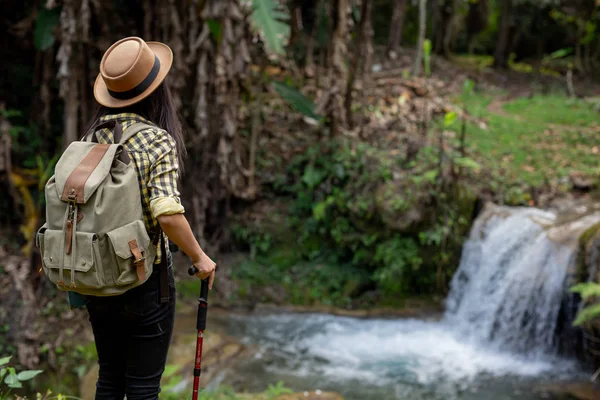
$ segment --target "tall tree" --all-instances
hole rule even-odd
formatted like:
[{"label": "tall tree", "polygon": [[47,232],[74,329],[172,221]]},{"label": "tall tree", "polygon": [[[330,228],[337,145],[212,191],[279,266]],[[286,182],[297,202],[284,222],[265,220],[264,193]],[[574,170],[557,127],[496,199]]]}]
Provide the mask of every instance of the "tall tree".
[{"label": "tall tree", "polygon": [[358,28],[358,32],[352,64],[345,95],[345,103],[346,117],[349,127],[353,129],[352,107],[355,82],[357,78],[362,77],[363,81],[367,79],[369,73],[370,73],[373,50],[372,37],[373,37],[372,18],[373,0],[362,0],[361,11],[360,15],[361,19]]},{"label": "tall tree", "polygon": [[432,21],[433,31],[432,33],[433,51],[437,54],[445,55],[445,44],[444,44],[451,20],[453,11],[453,0],[434,0],[432,6]]},{"label": "tall tree", "polygon": [[500,2],[500,19],[499,28],[494,61],[494,67],[498,69],[507,69],[510,52],[510,35],[512,26],[513,10],[513,0],[504,0]]},{"label": "tall tree", "polygon": [[427,0],[419,0],[419,31],[417,45],[417,54],[413,71],[413,75],[420,75],[423,61],[423,50],[425,38],[427,23],[427,9],[426,11]]},{"label": "tall tree", "polygon": [[467,39],[467,45],[469,54],[474,54],[475,40],[476,36],[487,28],[488,24],[489,13],[488,0],[481,0],[477,1],[469,1],[469,8],[466,21]]},{"label": "tall tree", "polygon": [[394,7],[390,27],[387,49],[388,56],[392,54],[398,49],[401,44],[403,34],[406,8],[408,1],[406,0],[394,0]]},{"label": "tall tree", "polygon": [[348,70],[346,64],[348,48],[347,48],[349,32],[348,27],[348,23],[349,5],[348,0],[333,0],[331,3],[330,14],[332,22],[332,31],[330,37],[328,63],[328,67],[330,72],[329,81],[329,90],[326,95],[328,96],[326,103],[327,113],[330,127],[333,136],[339,135],[347,126],[346,114],[344,105],[345,99],[344,92],[347,86],[348,76]]}]

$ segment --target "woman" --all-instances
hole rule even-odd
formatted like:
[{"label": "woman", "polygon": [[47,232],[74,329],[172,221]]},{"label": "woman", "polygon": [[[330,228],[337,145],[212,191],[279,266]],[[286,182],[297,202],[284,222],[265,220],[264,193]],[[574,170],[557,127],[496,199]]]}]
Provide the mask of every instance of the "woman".
[{"label": "woman", "polygon": [[[100,65],[100,72],[94,86],[94,97],[101,106],[90,125],[92,133],[99,124],[117,120],[125,130],[137,121],[153,126],[136,134],[124,143],[137,171],[146,228],[151,238],[156,238],[157,255],[152,276],[143,284],[119,296],[107,297],[86,296],[86,302],[95,338],[100,367],[96,395],[97,400],[141,400],[158,399],[161,377],[164,370],[174,322],[175,300],[172,260],[166,241],[170,240],[186,253],[199,271],[197,277],[203,279],[209,278],[209,288],[213,287],[215,264],[200,248],[183,213],[184,209],[180,202],[177,184],[185,152],[181,124],[169,89],[164,80],[172,64],[173,55],[171,49],[163,43],[145,42],[134,36],[117,41],[105,52]],[[97,134],[99,143],[113,143],[113,133],[108,129],[102,129]],[[161,267],[167,273],[164,280],[160,279]]]}]

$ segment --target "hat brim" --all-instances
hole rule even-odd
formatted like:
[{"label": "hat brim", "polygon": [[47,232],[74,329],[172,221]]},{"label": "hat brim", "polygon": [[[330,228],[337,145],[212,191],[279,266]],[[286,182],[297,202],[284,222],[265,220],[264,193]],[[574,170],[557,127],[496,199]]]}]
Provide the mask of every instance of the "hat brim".
[{"label": "hat brim", "polygon": [[147,42],[147,44],[154,53],[160,59],[160,68],[156,78],[144,92],[130,99],[123,100],[112,97],[108,91],[105,83],[100,74],[97,77],[94,86],[94,96],[97,102],[106,107],[113,108],[119,108],[129,106],[139,102],[149,96],[152,92],[158,88],[165,78],[171,68],[173,60],[173,54],[171,49],[165,44],[158,42]]}]

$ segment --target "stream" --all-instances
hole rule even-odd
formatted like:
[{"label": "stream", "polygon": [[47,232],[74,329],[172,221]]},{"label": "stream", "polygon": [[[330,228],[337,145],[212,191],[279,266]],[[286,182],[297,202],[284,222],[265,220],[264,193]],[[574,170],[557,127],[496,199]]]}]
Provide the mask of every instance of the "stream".
[{"label": "stream", "polygon": [[361,319],[318,314],[277,314],[256,316],[229,315],[218,322],[227,332],[247,345],[256,348],[253,356],[217,376],[210,386],[223,382],[234,386],[238,390],[256,392],[264,390],[267,383],[285,382],[286,386],[298,391],[317,389],[338,392],[348,400],[374,400],[393,399],[416,400],[497,400],[506,399],[529,400],[550,398],[540,389],[547,383],[554,383],[562,379],[586,379],[573,362],[555,357],[525,357],[491,349],[467,338],[451,322],[408,319]]}]

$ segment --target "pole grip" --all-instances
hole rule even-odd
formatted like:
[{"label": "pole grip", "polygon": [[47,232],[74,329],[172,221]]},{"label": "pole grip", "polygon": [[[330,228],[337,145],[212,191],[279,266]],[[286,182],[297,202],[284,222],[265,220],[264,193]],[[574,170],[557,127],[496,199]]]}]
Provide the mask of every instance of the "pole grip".
[{"label": "pole grip", "polygon": [[[208,278],[201,281],[201,285],[200,296],[198,300],[199,304],[198,306],[197,323],[197,330],[204,331],[206,327],[207,312],[208,306],[208,296],[209,290],[208,285],[209,281]],[[188,274],[192,276],[196,274],[198,270],[193,264],[188,270]]]},{"label": "pole grip", "polygon": [[201,291],[200,296],[198,300],[199,304],[198,306],[197,325],[197,330],[204,331],[206,327],[206,323],[208,306],[208,291],[209,293],[208,284],[208,279],[206,279],[201,281]]}]

